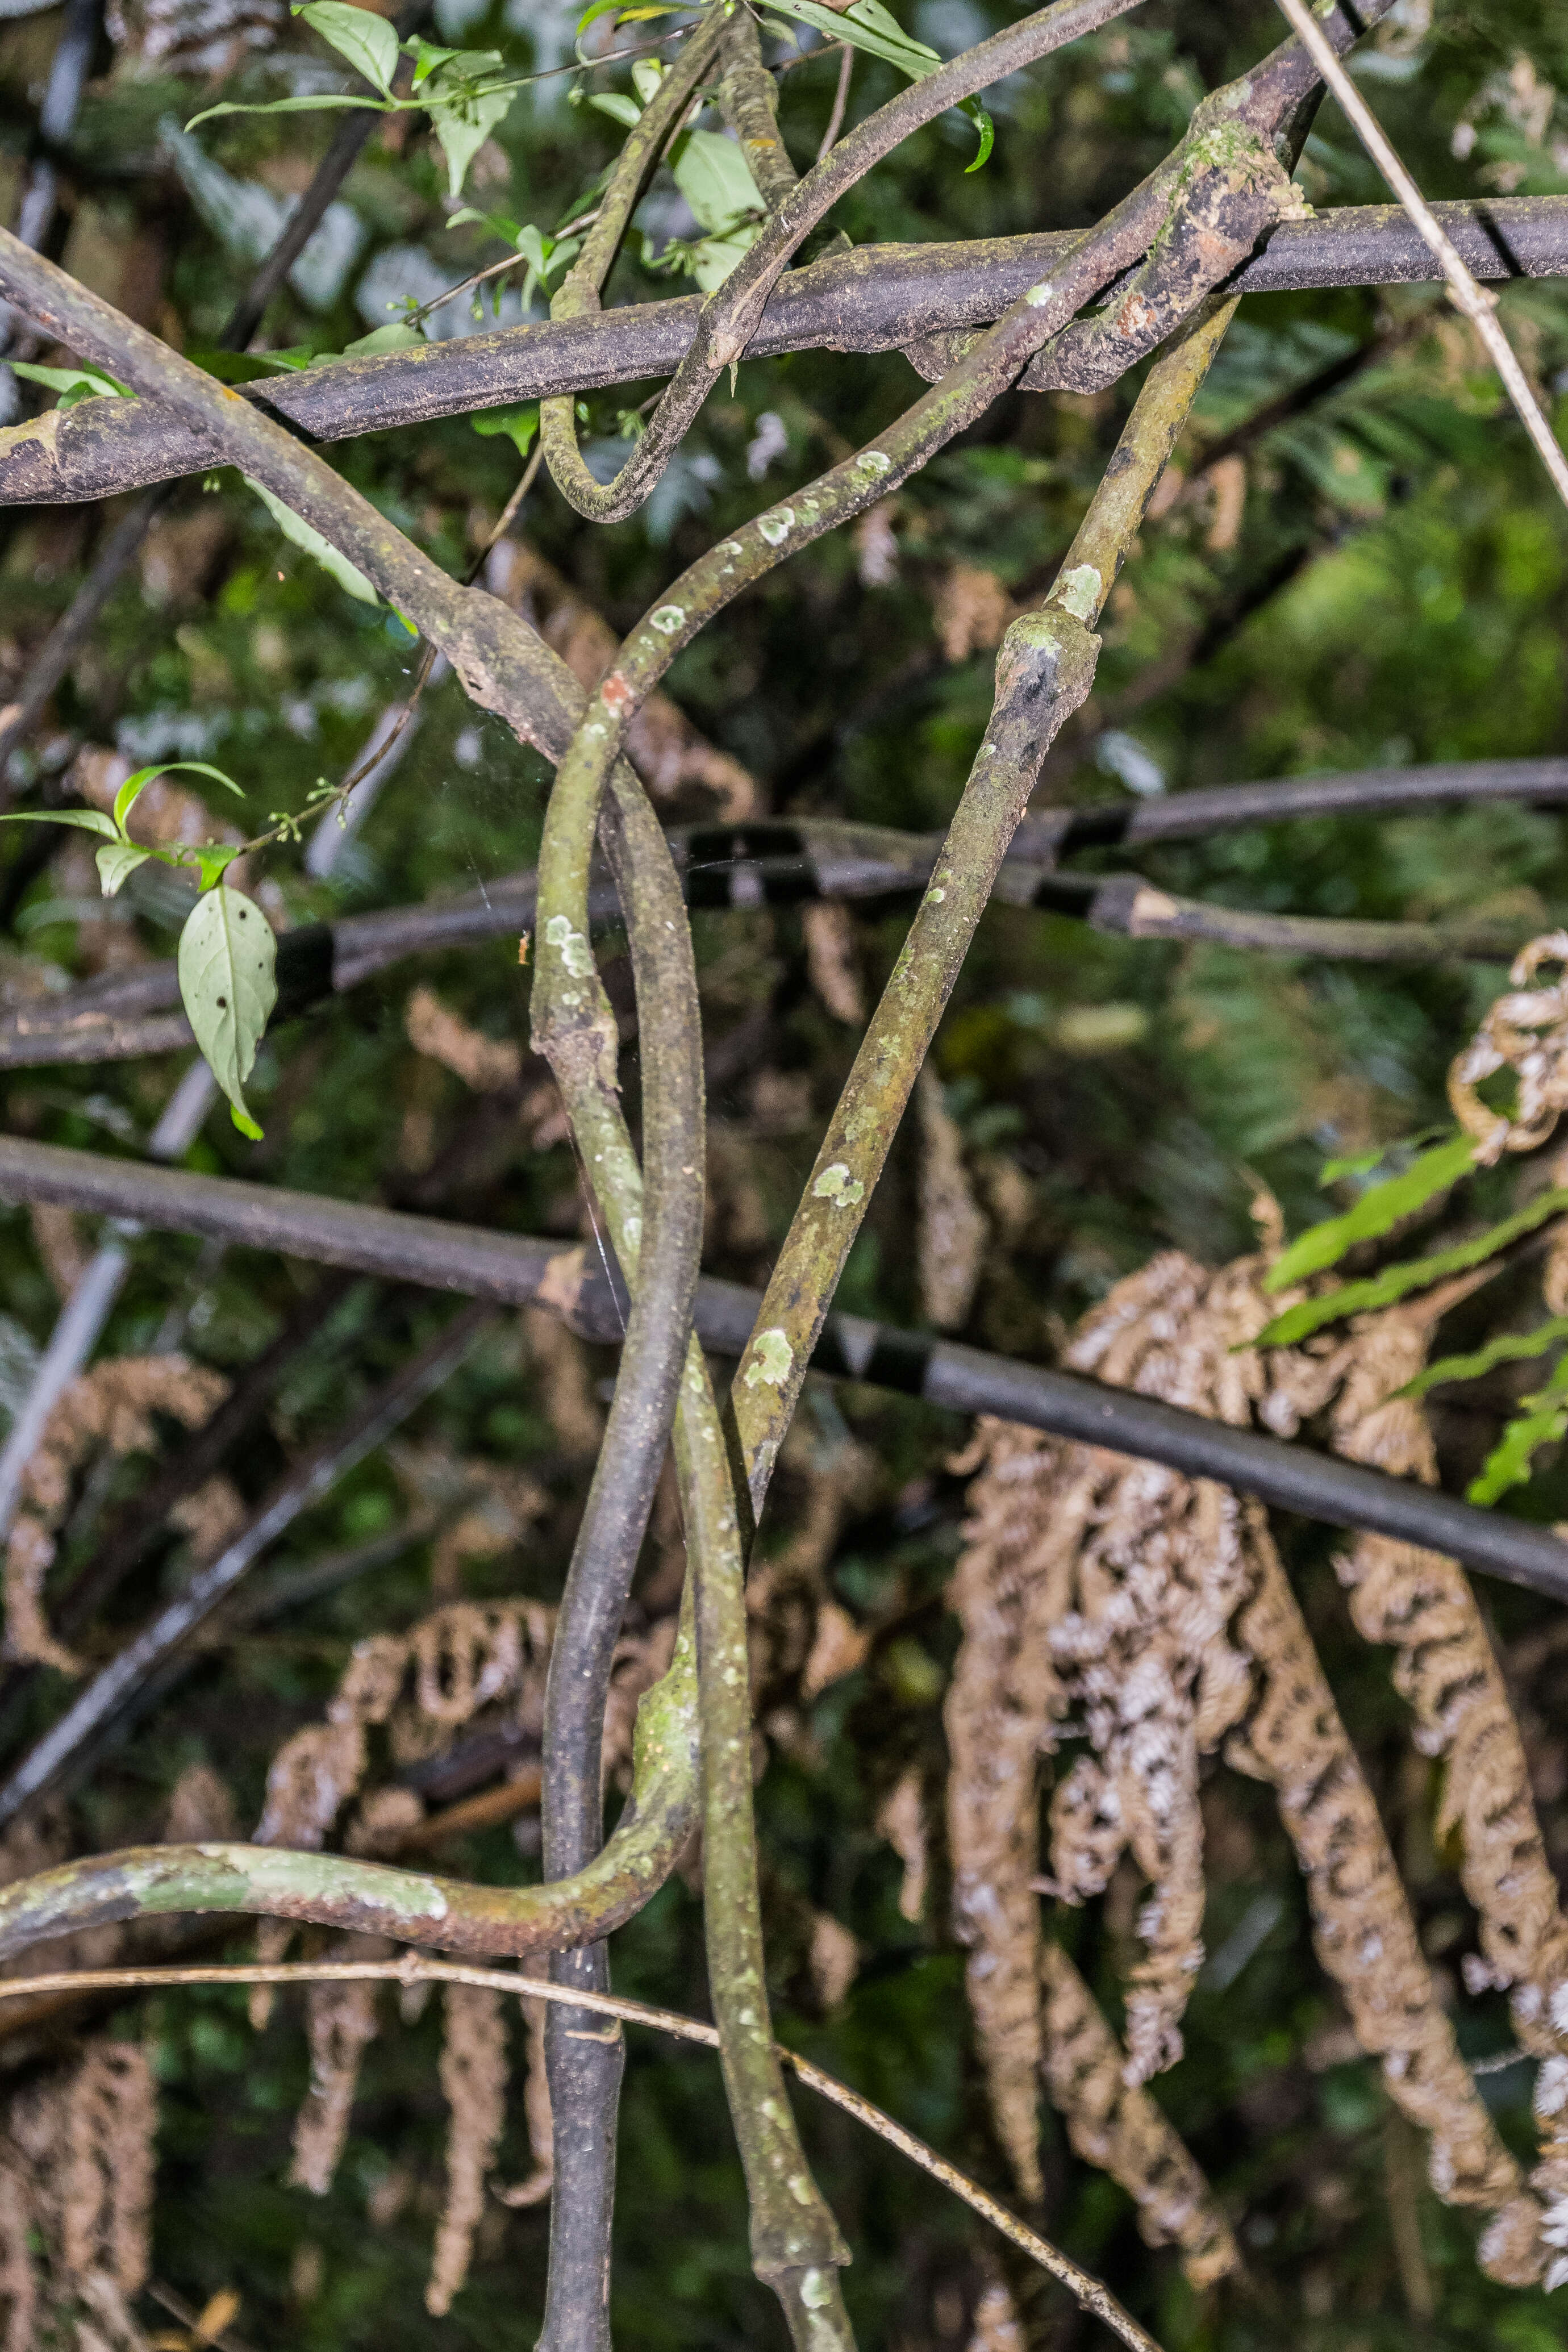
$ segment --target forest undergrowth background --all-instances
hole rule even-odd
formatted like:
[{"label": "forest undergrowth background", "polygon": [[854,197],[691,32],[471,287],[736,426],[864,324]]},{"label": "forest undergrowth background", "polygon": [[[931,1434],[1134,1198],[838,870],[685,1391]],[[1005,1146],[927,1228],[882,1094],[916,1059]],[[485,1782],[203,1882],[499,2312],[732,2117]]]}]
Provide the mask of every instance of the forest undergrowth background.
[{"label": "forest undergrowth background", "polygon": [[[1111,601],[1091,705],[1052,752],[1036,806],[1150,797],[1243,779],[1565,751],[1565,525],[1464,331],[1432,287],[1248,297]],[[1448,1066],[1504,982],[1500,964],[1427,969],[1114,938],[1065,916],[993,907],[839,1292],[845,1308],[1050,1363],[1081,1317],[1159,1250],[1220,1266],[1255,1248],[1260,1193],[1294,1234],[1324,1213],[1324,1161],[1441,1126]],[[779,2034],[1005,2190],[952,1930],[944,1703],[969,1426],[868,1386],[809,1389],[766,1516],[754,1597],[764,1915]],[[1235,2226],[1244,2276],[1222,2294],[1142,2242],[1123,2192],[1071,2152],[1047,2110],[1042,2148],[1046,2223],[1173,2352],[1488,2346],[1549,2352],[1562,2298],[1492,2284],[1477,2272],[1472,2223],[1439,2204],[1315,1957],[1291,1847],[1266,1788],[1205,1763],[1206,1957],[1184,2018],[1185,2058],[1152,2086]],[[991,707],[994,655],[1009,616],[1049,582],[1124,422],[1133,387],[1092,395],[1015,394],[858,526],[808,549],[714,623],[667,679],[662,766],[647,770],[665,821],[826,816],[938,829],[951,814]],[[616,1357],[531,1312],[503,1317],[396,1438],[343,1477],[288,1537],[268,1574],[386,1539],[389,1556],[258,1623],[222,1624],[195,1668],[7,1861],[7,1872],[159,1837],[195,1767],[247,1836],[293,1734],[321,1720],[355,1644],[437,1608],[558,1597]],[[240,1993],[161,1995],[114,2018],[147,2042],[160,2104],[153,2272],[192,2307],[233,2287],[246,2343],[531,2345],[543,2292],[546,2206],[481,2198],[471,2272],[445,2316],[426,2315],[430,2244],[447,2195],[440,2006],[383,2001],[331,2188],[289,2179],[294,2118],[310,2087],[302,2000],[284,1996],[258,2029]],[[12,775],[12,787],[92,794],[111,757],[210,759],[241,779],[258,819],[350,767],[374,714],[410,689],[407,630],[342,594],[229,476],[183,483]],[[280,1029],[249,1086],[265,1141],[210,1119],[185,1164],[348,1199],[379,1193],[524,1234],[589,1236],[570,1144],[544,1067],[527,1055],[528,970],[513,937],[398,965]],[[68,268],[193,353],[209,349],[257,257],[253,223],[298,190],[329,136],[319,117],[235,118],[187,139],[197,106],[267,81],[278,41],[305,47],[268,0],[144,0],[112,11],[65,171]],[[1096,220],[1278,32],[1268,7],[1161,0],[991,93],[995,153],[967,176],[973,133],[952,114],[919,133],[853,192],[834,224],[858,243],[1003,235]],[[710,1081],[709,1271],[763,1281],[908,913],[740,908],[695,914]],[[788,495],[913,397],[899,353],[747,361],[706,409],[647,509],[599,530],[580,522],[541,475],[484,575],[586,665],[713,541]],[[1512,804],[1258,826],[1141,854],[1140,871],[1174,893],[1241,908],[1412,921],[1466,916],[1525,940],[1568,919],[1564,817]],[[628,2345],[713,2347],[759,2340],[777,2323],[745,2253],[745,2203],[717,2067],[706,2053],[632,2037],[621,2126],[617,2335]],[[1568,21],[1539,0],[1404,1],[1371,45],[1364,84],[1429,196],[1568,192]],[[426,690],[409,749],[326,883],[273,858],[268,905],[290,924],[484,887],[535,864],[548,776],[448,678]],[[860,2341],[892,2352],[1007,2345],[976,2331],[1004,2279],[1029,2345],[1093,2338],[1058,2294],[847,2119],[802,2100],[822,2187],[856,2250],[845,2280]],[[1352,1631],[1328,1530],[1274,1519],[1288,1567],[1470,2059],[1512,2048],[1506,2003],[1462,1992],[1474,1927],[1444,1829],[1444,1765],[1414,1750],[1385,1652]],[[309,1333],[225,1493],[146,1558],[81,1640],[107,1656],[310,1441],[436,1333],[447,1304],[412,1288],[351,1282]],[[444,167],[409,117],[373,138],[343,190],[358,232],[338,283],[285,293],[266,341],[335,352],[494,253],[481,227],[448,228]],[[144,1234],[103,1359],[178,1347],[237,1378],[326,1279],[270,1254]],[[68,981],[174,952],[174,932],[140,907],[100,900],[83,845],[0,843],[0,985],[26,1003]],[[461,417],[340,445],[349,479],[458,573],[483,547],[522,463]],[[549,229],[616,147],[571,76],[534,84],[486,142],[468,202]],[[143,1143],[184,1063],[176,1056],[0,1075],[0,1126],[46,1142],[131,1150]],[[1482,1579],[1556,1866],[1568,1867],[1568,1643],[1548,1602]],[[0,1212],[0,1398],[18,1398],[91,1234],[66,1213]],[[92,510],[8,515],[0,555],[0,702],[92,550]],[[707,2013],[700,1902],[678,1875],[614,1943],[616,1990]],[[58,14],[0,21],[0,208],[10,218]],[[1431,1406],[1443,1485],[1462,1494],[1533,1376],[1530,1366],[1438,1393]],[[1054,1915],[1052,1928],[1113,2015],[1135,1949],[1142,1879],[1126,1861],[1096,1909]],[[545,66],[570,57],[573,10],[441,0],[437,35]],[[80,1566],[158,1454],[132,1442],[78,1482],[56,1540],[56,1573]],[[1511,288],[1504,316],[1561,422],[1568,395],[1568,295],[1560,282]],[[1379,203],[1384,193],[1335,110],[1325,108],[1298,177],[1315,205]],[[494,1881],[537,1874],[537,1815],[525,1810],[442,1847],[442,1867]],[[827,59],[783,76],[781,124],[803,168],[816,152],[836,81]],[[947,54],[1006,19],[984,0],[916,0],[910,28]],[[633,1649],[679,1597],[679,1549],[667,1508],[647,1548]],[[52,1668],[0,1701],[8,1756],[58,1714],[67,1685]],[[1527,2165],[1530,2068],[1481,2078],[1488,2107]],[[537,2169],[521,2090],[526,2033],[495,2159],[503,2182]],[[1546,1525],[1568,1517],[1568,1465],[1547,1461],[1503,1506]],[[586,398],[591,456],[628,437],[615,394]],[[851,119],[891,93],[895,78],[858,61]],[[660,182],[640,216],[657,239],[681,219]],[[662,283],[624,257],[621,299]]]}]

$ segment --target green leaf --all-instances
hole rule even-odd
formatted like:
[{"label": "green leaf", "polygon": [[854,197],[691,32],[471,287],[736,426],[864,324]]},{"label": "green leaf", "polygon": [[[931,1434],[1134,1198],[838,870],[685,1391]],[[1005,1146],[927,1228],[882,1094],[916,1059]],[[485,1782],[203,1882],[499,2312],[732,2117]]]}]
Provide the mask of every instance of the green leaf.
[{"label": "green leaf", "polygon": [[359,601],[374,604],[380,603],[376,590],[364,575],[282,500],[252,478],[241,477],[259,498],[287,538],[321,564],[346,593]]},{"label": "green leaf", "polygon": [[[412,79],[412,88],[416,92],[432,75],[454,59],[468,57],[470,53],[462,50],[433,45],[416,34],[405,46],[405,53],[415,59],[415,70]],[[493,57],[498,53],[487,53]]]},{"label": "green leaf", "polygon": [[397,110],[396,102],[346,93],[295,96],[267,102],[217,102],[187,121],[184,127],[188,133],[207,121],[226,116],[245,114],[266,115],[350,109],[360,109],[384,112]]},{"label": "green leaf", "polygon": [[433,128],[447,162],[449,195],[453,199],[460,195],[468,166],[488,136],[510,110],[516,85],[510,83],[501,88],[476,86],[448,99],[443,94],[438,100],[433,89],[426,97]]},{"label": "green leaf", "polygon": [[135,397],[129,388],[98,368],[88,365],[59,369],[32,362],[12,361],[12,373],[57,392],[63,406],[74,405],[79,399],[100,396]]},{"label": "green leaf", "polygon": [[858,0],[843,14],[820,4],[820,0],[769,0],[784,16],[809,24],[831,38],[840,40],[894,65],[913,81],[926,77],[943,62],[936,50],[907,35],[879,0]]},{"label": "green leaf", "polygon": [[1420,1156],[1399,1175],[1367,1191],[1349,1212],[1310,1227],[1279,1256],[1264,1279],[1264,1289],[1272,1294],[1337,1263],[1356,1244],[1381,1236],[1474,1169],[1472,1139],[1463,1134],[1452,1137]]},{"label": "green leaf", "polygon": [[1272,1321],[1250,1346],[1286,1347],[1345,1317],[1387,1305],[1449,1276],[1485,1264],[1521,1235],[1568,1207],[1568,1190],[1555,1189],[1539,1196],[1520,1212],[1479,1235],[1425,1258],[1390,1266],[1375,1276],[1346,1284],[1321,1297],[1298,1303]]},{"label": "green leaf", "polygon": [[424,347],[427,339],[417,330],[402,321],[392,321],[345,345],[342,357],[379,355],[384,353]]},{"label": "green leaf", "polygon": [[719,134],[695,130],[683,132],[671,148],[670,162],[676,183],[700,226],[711,235],[731,235],[752,215],[760,222],[767,210],[739,143]]},{"label": "green leaf", "polygon": [[384,353],[425,347],[427,339],[417,330],[402,321],[392,321],[345,345],[342,357],[380,355]]},{"label": "green leaf", "polygon": [[[858,0],[843,14],[820,4],[820,0],[771,0],[784,15],[811,25],[825,34],[890,63],[913,81],[926,78],[943,62],[938,51],[907,35],[880,0]],[[994,144],[994,122],[973,95],[956,105],[974,123],[979,142],[978,153],[965,171],[971,173],[984,167]]]},{"label": "green leaf", "polygon": [[115,898],[123,883],[135,869],[154,856],[154,852],[125,840],[116,840],[101,844],[95,855],[103,896],[107,898]]},{"label": "green leaf", "polygon": [[591,106],[628,129],[635,127],[640,119],[641,110],[634,100],[625,94],[613,92],[591,95],[588,102]]},{"label": "green leaf", "polygon": [[242,384],[264,377],[270,372],[296,372],[310,366],[316,358],[335,355],[314,352],[311,346],[302,345],[291,349],[262,352],[235,352],[201,349],[189,350],[184,355],[206,373],[227,384]]},{"label": "green leaf", "polygon": [[1511,1486],[1529,1482],[1532,1455],[1541,1445],[1560,1440],[1568,1431],[1568,1358],[1561,1359],[1544,1389],[1521,1401],[1526,1410],[1507,1425],[1495,1447],[1468,1489],[1468,1500],[1484,1507],[1491,1504]]},{"label": "green leaf", "polygon": [[90,810],[69,810],[66,811],[33,811],[11,813],[0,817],[0,822],[39,822],[61,824],[93,833],[114,841],[120,837],[111,819],[105,813]]},{"label": "green leaf", "polygon": [[200,886],[204,891],[211,889],[217,882],[228,866],[243,854],[237,846],[210,846],[195,847],[183,853],[177,862],[188,863],[193,856],[199,869]]},{"label": "green leaf", "polygon": [[977,172],[983,168],[993,151],[994,141],[994,124],[989,113],[973,98],[962,101],[960,110],[974,123],[979,140],[978,152],[970,164],[965,167],[966,174]]},{"label": "green leaf", "polygon": [[242,1132],[259,1138],[244,1099],[243,1086],[253,1066],[257,1049],[277,1000],[275,936],[258,905],[238,892],[222,884],[203,893],[185,923],[179,941],[177,969],[182,999],[198,1045],[235,1112]]},{"label": "green leaf", "polygon": [[1434,1387],[1479,1379],[1502,1362],[1527,1360],[1542,1353],[1559,1340],[1568,1339],[1568,1316],[1553,1318],[1529,1333],[1502,1333],[1473,1353],[1440,1359],[1429,1366],[1394,1394],[1417,1399]]},{"label": "green leaf", "polygon": [[521,456],[528,456],[538,432],[539,410],[537,401],[481,411],[472,415],[469,421],[474,430],[485,437],[504,435],[513,441]]},{"label": "green leaf", "polygon": [[397,35],[391,22],[370,9],[345,5],[345,0],[294,0],[292,13],[300,16],[384,96],[389,95],[399,56]]},{"label": "green leaf", "polygon": [[245,796],[243,789],[223,771],[209,763],[197,761],[177,761],[146,765],[126,779],[117,793],[113,805],[114,829],[123,835],[129,814],[142,790],[160,776],[171,772],[195,772],[214,780],[242,800]]}]

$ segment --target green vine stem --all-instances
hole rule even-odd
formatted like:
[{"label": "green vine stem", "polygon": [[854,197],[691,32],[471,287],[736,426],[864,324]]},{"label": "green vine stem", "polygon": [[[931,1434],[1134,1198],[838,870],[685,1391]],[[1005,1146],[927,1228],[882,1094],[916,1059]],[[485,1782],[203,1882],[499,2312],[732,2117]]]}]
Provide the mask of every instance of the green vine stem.
[{"label": "green vine stem", "polygon": [[1100,646],[1093,630],[1237,304],[1224,298],[1212,299],[1149,373],[1101,482],[1042,608],[1012,623],[998,655],[994,711],[931,880],[836,1108],[773,1273],[731,1391],[732,1414],[758,1510],[834,1292],[923,1061],[1050,743],[1091,688]]}]

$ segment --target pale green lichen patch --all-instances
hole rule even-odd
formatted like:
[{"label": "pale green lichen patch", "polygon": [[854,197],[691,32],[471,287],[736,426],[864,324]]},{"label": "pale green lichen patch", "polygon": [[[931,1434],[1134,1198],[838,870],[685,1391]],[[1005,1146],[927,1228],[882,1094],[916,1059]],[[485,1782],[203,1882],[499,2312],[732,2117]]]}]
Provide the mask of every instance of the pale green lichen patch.
[{"label": "pale green lichen patch", "polygon": [[786,506],[771,510],[760,518],[757,526],[760,534],[768,545],[777,548],[794,527],[795,520],[794,509]]},{"label": "pale green lichen patch", "polygon": [[752,1360],[744,1374],[745,1386],[753,1389],[763,1384],[780,1389],[787,1379],[793,1363],[793,1349],[783,1329],[775,1327],[761,1333],[754,1343]]},{"label": "pale green lichen patch", "polygon": [[842,1161],[836,1161],[824,1171],[813,1186],[814,1196],[832,1202],[839,1208],[851,1207],[863,1199],[865,1188],[859,1180],[852,1178],[847,1164]]},{"label": "pale green lichen patch", "polygon": [[1075,567],[1062,575],[1054,593],[1053,601],[1060,604],[1076,618],[1086,623],[1092,619],[1098,609],[1102,588],[1102,575],[1095,566],[1085,564]]},{"label": "pale green lichen patch", "polygon": [[656,630],[667,635],[674,635],[684,625],[686,614],[682,607],[673,604],[666,604],[655,610],[650,616],[650,625]]},{"label": "pale green lichen patch", "polygon": [[546,943],[556,950],[566,971],[574,977],[584,978],[590,976],[594,969],[591,949],[584,934],[574,929],[566,916],[558,915],[550,919],[545,927]]},{"label": "pale green lichen patch", "polygon": [[886,454],[877,448],[861,452],[854,461],[858,469],[874,478],[880,478],[891,469],[891,461]]}]

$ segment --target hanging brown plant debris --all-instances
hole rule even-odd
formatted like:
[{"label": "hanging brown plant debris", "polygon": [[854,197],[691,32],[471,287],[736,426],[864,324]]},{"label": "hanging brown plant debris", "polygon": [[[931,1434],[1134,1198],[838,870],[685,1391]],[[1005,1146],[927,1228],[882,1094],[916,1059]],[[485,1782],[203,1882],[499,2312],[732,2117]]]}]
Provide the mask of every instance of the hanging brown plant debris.
[{"label": "hanging brown plant debris", "polygon": [[[1044,2057],[1038,1984],[1038,1759],[1071,1735],[1089,1743],[1051,1799],[1048,1887],[1073,1903],[1102,1891],[1125,1851],[1152,1889],[1138,1921],[1144,1949],[1126,1985],[1129,2084],[1178,2055],[1180,2011],[1202,1958],[1202,1824],[1197,1801],[1198,1759],[1223,1747],[1227,1763],[1273,1787],[1307,1884],[1319,1958],[1339,1987],[1361,2047],[1380,2059],[1390,2097],[1429,2134],[1432,2186],[1448,2201],[1490,2213],[1479,2256],[1492,2276],[1521,2284],[1542,2273],[1541,2216],[1459,2057],[1372,1797],[1278,1559],[1262,1510],[1206,1482],[994,1423],[982,1425],[962,1467],[978,1470],[952,1599],[964,1633],[949,1701],[950,1827],[959,1931],[970,1947],[969,1985],[1000,2133],[1026,2193],[1039,2180],[1033,2069]],[[1118,1286],[1079,1328],[1065,1359],[1072,1368],[1240,1425],[1257,1415],[1278,1431],[1343,1391],[1373,1343],[1360,1332],[1312,1352],[1263,1354],[1249,1345],[1279,1307],[1260,1291],[1262,1260],[1244,1259],[1214,1274],[1171,1252]]]}]

